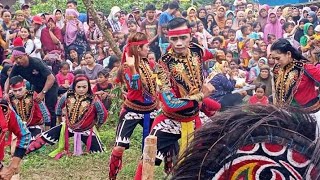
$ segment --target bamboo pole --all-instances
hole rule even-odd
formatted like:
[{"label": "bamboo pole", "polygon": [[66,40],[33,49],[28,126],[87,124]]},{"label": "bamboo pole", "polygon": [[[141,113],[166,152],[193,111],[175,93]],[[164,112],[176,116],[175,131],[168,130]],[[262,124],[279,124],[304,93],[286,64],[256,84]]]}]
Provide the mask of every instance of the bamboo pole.
[{"label": "bamboo pole", "polygon": [[100,31],[102,32],[105,39],[109,44],[109,45],[111,48],[120,59],[121,59],[122,55],[122,53],[117,44],[113,39],[111,32],[109,31],[104,23],[104,22],[99,19],[96,11],[93,6],[93,0],[82,0],[88,12],[92,17],[94,21],[97,25]]},{"label": "bamboo pole", "polygon": [[142,180],[153,180],[154,178],[154,171],[155,161],[157,150],[157,137],[152,135],[150,135],[145,138],[145,144],[143,152],[143,156],[142,175]]}]

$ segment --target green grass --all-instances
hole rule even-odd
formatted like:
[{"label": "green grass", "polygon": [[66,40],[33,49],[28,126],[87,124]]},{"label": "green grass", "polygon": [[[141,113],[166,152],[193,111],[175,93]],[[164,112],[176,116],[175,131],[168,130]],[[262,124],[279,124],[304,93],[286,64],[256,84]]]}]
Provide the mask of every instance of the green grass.
[{"label": "green grass", "polygon": [[[47,155],[58,146],[48,146],[30,154],[24,158],[20,173],[20,179],[25,180],[44,180],[42,179],[51,180],[74,180],[91,180],[108,179],[108,168],[109,158],[115,139],[115,127],[111,127],[108,125],[104,125],[99,132],[101,139],[104,144],[106,152],[86,155],[78,157],[74,156],[68,157],[64,157],[58,160],[55,160]],[[137,163],[141,156],[141,149],[142,127],[137,126],[131,139],[131,145],[129,150],[126,150],[123,159],[123,167],[118,176],[118,180],[131,180],[134,176]],[[156,166],[155,179],[164,179],[163,168],[162,166],[157,168]],[[73,145],[69,146],[73,148]]]}]

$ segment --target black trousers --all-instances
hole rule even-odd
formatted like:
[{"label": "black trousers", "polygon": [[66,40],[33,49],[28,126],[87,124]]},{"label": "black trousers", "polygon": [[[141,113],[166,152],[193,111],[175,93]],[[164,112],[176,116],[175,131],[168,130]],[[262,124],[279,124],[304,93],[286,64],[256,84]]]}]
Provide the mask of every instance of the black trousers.
[{"label": "black trousers", "polygon": [[58,95],[58,87],[57,85],[53,85],[48,91],[45,96],[45,103],[49,111],[51,116],[51,120],[50,124],[45,124],[48,126],[50,125],[51,128],[56,126],[56,116],[55,109],[57,101]]}]

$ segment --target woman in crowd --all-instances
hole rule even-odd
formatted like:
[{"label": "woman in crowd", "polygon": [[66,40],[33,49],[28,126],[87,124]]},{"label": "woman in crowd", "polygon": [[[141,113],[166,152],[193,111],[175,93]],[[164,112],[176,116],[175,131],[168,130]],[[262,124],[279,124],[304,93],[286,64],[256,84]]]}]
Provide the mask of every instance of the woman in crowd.
[{"label": "woman in crowd", "polygon": [[65,25],[65,20],[63,16],[62,10],[58,9],[56,9],[53,11],[53,15],[55,18],[56,23],[56,27],[57,27],[61,29],[63,29],[63,28]]},{"label": "woman in crowd", "polygon": [[15,20],[19,21],[18,22],[18,27],[29,27],[30,25],[30,23],[25,19],[24,12],[21,10],[17,10],[15,13]]},{"label": "woman in crowd", "polygon": [[189,9],[188,7],[187,14],[187,18],[189,22],[196,22],[200,20],[198,19],[196,13],[197,15],[197,11],[195,7],[190,7]]},{"label": "woman in crowd", "polygon": [[[82,148],[81,141],[86,145],[86,153],[93,152],[100,152],[104,151],[102,143],[96,132],[96,127],[100,127],[106,120],[108,112],[98,97],[93,95],[89,80],[86,75],[80,74],[74,78],[72,89],[70,90],[60,98],[57,104],[56,113],[58,117],[62,123],[43,133],[32,142],[29,146],[27,153],[37,150],[47,143],[51,145],[59,143],[58,149],[52,152],[50,156],[58,159],[64,155],[69,155],[69,137],[74,137],[74,155],[82,155]],[[62,114],[62,110],[65,106],[66,110],[65,122],[61,121]]]},{"label": "woman in crowd", "polygon": [[270,71],[270,67],[268,65],[264,65],[262,66],[261,66],[259,75],[258,76],[254,81],[253,84],[255,84],[262,83],[266,85],[265,95],[268,97],[270,97],[272,94],[272,77]]},{"label": "woman in crowd", "polygon": [[261,24],[262,28],[263,29],[264,29],[267,23],[268,16],[269,6],[265,4],[261,6],[260,5],[258,17],[257,21]]},{"label": "woman in crowd", "polygon": [[222,63],[216,66],[216,70],[218,74],[217,74],[208,82],[215,88],[215,92],[209,97],[215,100],[221,104],[221,109],[224,110],[228,108],[242,103],[242,95],[238,93],[232,93],[235,87],[236,81],[230,69],[229,64],[227,61],[222,61]]},{"label": "woman in crowd", "polygon": [[12,19],[11,15],[12,16],[10,11],[6,10],[2,10],[1,12],[1,16],[0,16],[2,19],[2,21],[0,25],[1,25],[3,30],[6,31],[10,29],[11,23],[11,17]]},{"label": "woman in crowd", "polygon": [[214,17],[215,21],[220,29],[223,29],[225,26],[225,22],[226,20],[225,16],[226,12],[226,8],[223,6],[221,6],[217,8],[217,13]]},{"label": "woman in crowd", "polygon": [[206,20],[207,13],[205,8],[204,7],[200,7],[198,10],[198,18],[203,24],[206,30],[208,28],[207,19]]},{"label": "woman in crowd", "polygon": [[82,22],[81,22],[78,20],[79,14],[75,9],[66,9],[66,19],[67,19],[65,27],[65,31],[64,40],[66,47],[67,51],[68,50],[70,46],[76,46],[78,55],[80,56],[89,49]]},{"label": "woman in crowd", "polygon": [[56,50],[62,53],[65,53],[62,51],[64,51],[62,43],[63,43],[63,38],[61,30],[59,27],[56,27],[56,23],[55,18],[54,16],[47,16],[46,26],[41,32],[41,43],[44,44],[43,48],[43,52],[45,55],[50,52]]},{"label": "woman in crowd", "polygon": [[[272,34],[276,36],[276,39],[282,38],[283,36],[283,31],[282,26],[279,19],[278,18],[276,13],[275,10],[273,10],[269,13],[268,18],[268,20],[266,26],[265,24],[264,33],[265,35]],[[264,36],[264,40],[267,44],[267,41],[268,43],[267,36]]]},{"label": "woman in crowd", "polygon": [[82,68],[85,72],[85,73],[89,79],[91,84],[95,84],[98,78],[98,72],[100,72],[103,68],[104,67],[100,64],[97,64],[94,55],[91,53],[93,52],[86,52],[83,57],[86,62],[87,65],[86,66]]},{"label": "woman in crowd", "polygon": [[232,29],[239,30],[239,28],[242,26],[239,26],[239,22],[245,20],[245,12],[243,11],[238,11],[236,15],[236,19],[235,17],[232,27]]}]

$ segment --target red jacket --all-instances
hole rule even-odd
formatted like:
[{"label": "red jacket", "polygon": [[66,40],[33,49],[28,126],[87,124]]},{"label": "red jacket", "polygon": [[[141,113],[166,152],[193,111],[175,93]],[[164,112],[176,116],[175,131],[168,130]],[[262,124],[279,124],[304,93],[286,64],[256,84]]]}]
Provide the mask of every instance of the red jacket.
[{"label": "red jacket", "polygon": [[[299,105],[305,105],[310,101],[318,96],[318,91],[316,91],[315,85],[315,81],[307,76],[306,74],[303,74],[300,82],[298,85],[297,91],[296,92],[294,96],[294,98]],[[320,69],[311,64],[305,64],[304,66],[304,70],[308,72],[314,79],[320,82]]]}]

